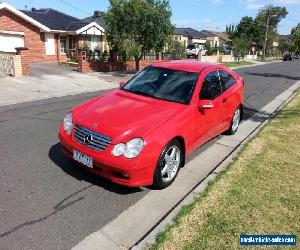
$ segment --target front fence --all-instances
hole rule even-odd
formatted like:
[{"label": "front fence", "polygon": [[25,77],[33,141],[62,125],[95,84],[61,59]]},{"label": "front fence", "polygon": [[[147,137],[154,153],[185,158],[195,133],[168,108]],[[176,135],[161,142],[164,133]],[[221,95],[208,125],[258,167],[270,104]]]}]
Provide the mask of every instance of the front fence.
[{"label": "front fence", "polygon": [[[106,52],[94,51],[81,51],[79,58],[79,66],[81,72],[93,72],[97,71],[100,72],[123,71],[137,71],[135,63],[134,58],[130,58],[126,53]],[[139,63],[141,69],[151,64],[161,60],[166,60],[164,61],[173,60],[178,60],[183,58],[178,58],[177,53],[165,52],[158,53],[150,52],[146,52],[142,57]],[[231,55],[222,55],[218,54],[211,56],[201,56],[194,60],[197,60],[203,62],[215,63],[230,62],[234,62],[234,57]]]},{"label": "front fence", "polygon": [[[96,51],[88,51],[84,50],[79,52],[79,58],[78,56],[79,64],[79,68],[80,72],[100,72],[123,71],[136,71],[136,67],[135,63],[134,58],[129,56],[125,53],[115,52],[103,52],[95,50]],[[140,69],[141,69],[157,61],[162,58],[160,58],[159,54],[153,53],[145,53],[140,61]]]}]

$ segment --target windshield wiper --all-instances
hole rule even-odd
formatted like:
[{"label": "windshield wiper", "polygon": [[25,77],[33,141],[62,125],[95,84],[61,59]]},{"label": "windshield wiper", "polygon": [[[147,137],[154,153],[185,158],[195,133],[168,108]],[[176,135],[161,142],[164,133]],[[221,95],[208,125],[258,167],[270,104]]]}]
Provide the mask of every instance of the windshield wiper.
[{"label": "windshield wiper", "polygon": [[156,96],[152,95],[151,94],[140,91],[134,91],[126,90],[124,91],[128,91],[128,92],[140,95],[148,97],[156,98]]}]

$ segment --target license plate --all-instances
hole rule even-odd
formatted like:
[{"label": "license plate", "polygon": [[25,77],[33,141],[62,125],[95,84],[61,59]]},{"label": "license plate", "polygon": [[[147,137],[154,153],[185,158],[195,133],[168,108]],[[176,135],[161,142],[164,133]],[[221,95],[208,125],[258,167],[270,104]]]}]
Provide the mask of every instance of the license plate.
[{"label": "license plate", "polygon": [[93,168],[93,159],[90,157],[82,153],[77,151],[78,150],[73,150],[73,159],[78,162],[79,162],[84,165],[90,168]]}]

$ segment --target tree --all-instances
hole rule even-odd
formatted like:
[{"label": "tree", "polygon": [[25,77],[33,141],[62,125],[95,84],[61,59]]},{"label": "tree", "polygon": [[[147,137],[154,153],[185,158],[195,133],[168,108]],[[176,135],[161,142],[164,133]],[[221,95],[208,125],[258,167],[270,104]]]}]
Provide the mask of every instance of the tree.
[{"label": "tree", "polygon": [[247,52],[248,48],[248,42],[246,38],[242,37],[238,37],[233,40],[233,54],[235,58],[235,59],[238,63],[240,62],[240,58],[244,58]]},{"label": "tree", "polygon": [[292,29],[291,34],[292,40],[294,45],[293,48],[294,53],[298,55],[300,54],[300,23],[298,23],[298,25]]},{"label": "tree", "polygon": [[226,24],[226,32],[228,35],[230,39],[234,39],[234,38],[236,34],[236,28],[234,24],[230,24],[228,27]]},{"label": "tree", "polygon": [[282,19],[286,17],[288,13],[285,7],[276,7],[272,5],[267,5],[264,9],[260,10],[255,19],[256,24],[257,22],[257,26],[259,29],[259,33],[258,31],[255,43],[256,42],[258,46],[261,50],[264,46],[265,41],[266,39],[266,51],[272,49],[274,40],[276,39],[277,35],[277,29],[278,25]]},{"label": "tree", "polygon": [[171,56],[170,59],[175,60],[179,60],[183,59],[186,55],[186,46],[182,43],[171,38],[170,38],[168,42],[167,48],[167,52],[170,53]]},{"label": "tree", "polygon": [[208,41],[206,41],[204,45],[204,49],[207,50],[206,55],[210,56],[211,55],[215,54],[217,51],[218,50],[214,47],[212,47],[210,42]]},{"label": "tree", "polygon": [[143,55],[147,52],[154,50],[157,52],[163,49],[169,36],[174,33],[174,27],[171,23],[170,19],[172,14],[168,0],[110,0],[110,6],[108,11],[105,16],[107,27],[106,31],[108,40],[113,50],[120,51],[126,51],[130,56],[134,57],[136,64],[136,69],[139,70],[139,63]]},{"label": "tree", "polygon": [[267,38],[266,42],[266,46],[267,50],[272,49],[273,47],[273,43],[277,37],[277,28],[280,21],[285,18],[288,13],[285,7],[274,7],[273,5],[269,5],[263,9],[258,12],[257,16],[253,19],[252,17],[248,16],[243,17],[235,28],[233,33],[231,28],[227,27],[227,32],[230,36],[231,33],[231,39],[234,40],[237,38],[242,38],[247,41],[249,48],[251,44],[256,44],[257,49],[263,49],[265,40]]},{"label": "tree", "polygon": [[293,46],[291,46],[293,45],[286,40],[282,39],[280,39],[278,43],[278,49],[281,54],[282,55],[287,52],[290,52],[291,51]]},{"label": "tree", "polygon": [[247,41],[249,45],[256,42],[256,37],[257,37],[259,32],[259,28],[257,24],[253,18],[248,16],[243,16],[236,28],[236,33],[235,31],[236,37],[242,38],[240,37],[242,37]]}]

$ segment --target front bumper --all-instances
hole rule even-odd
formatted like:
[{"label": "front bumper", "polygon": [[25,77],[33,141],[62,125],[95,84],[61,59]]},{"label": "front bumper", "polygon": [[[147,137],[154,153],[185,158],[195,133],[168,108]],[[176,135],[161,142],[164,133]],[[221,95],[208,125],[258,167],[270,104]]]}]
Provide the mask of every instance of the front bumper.
[{"label": "front bumper", "polygon": [[[73,136],[73,131],[70,136],[65,133],[61,126],[58,137],[61,143],[61,148],[63,153],[69,158],[73,159],[73,149],[93,158],[93,168],[89,168],[82,165],[85,169],[98,175],[108,179],[118,184],[127,186],[132,187],[136,187],[152,185],[153,181],[153,176],[156,165],[159,155],[158,156],[151,150],[147,150],[143,149],[142,153],[134,159],[128,159],[123,156],[117,157],[113,156],[111,152],[114,146],[113,144],[109,145],[104,151],[97,151],[84,146],[76,141]],[[80,163],[77,164],[81,165]]]},{"label": "front bumper", "polygon": [[186,54],[189,56],[196,56],[197,54],[197,52],[195,51],[186,51]]}]

